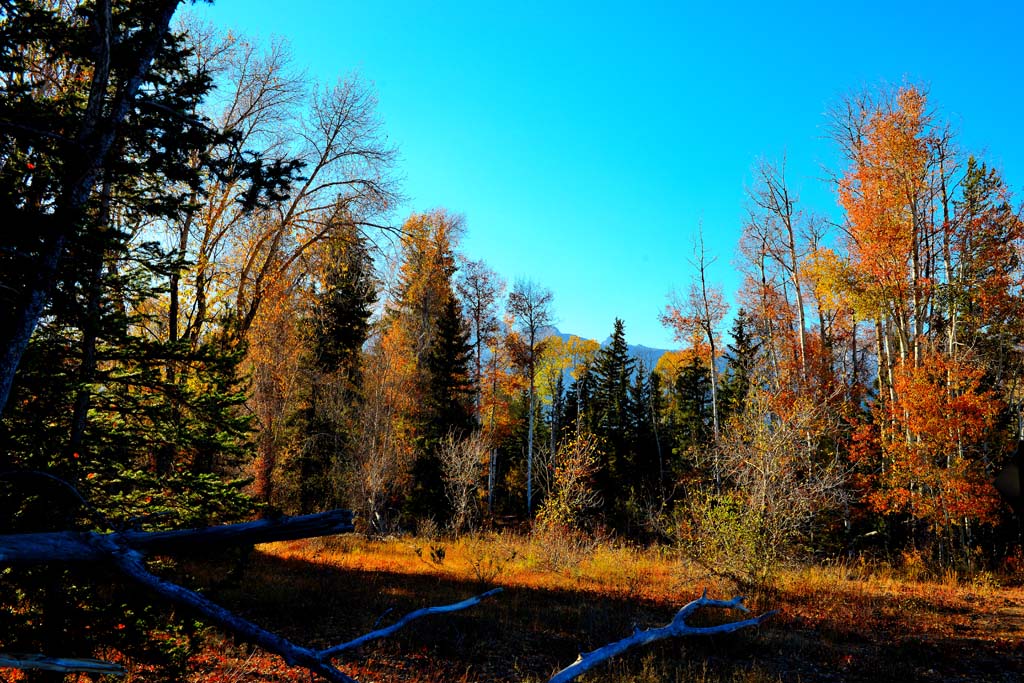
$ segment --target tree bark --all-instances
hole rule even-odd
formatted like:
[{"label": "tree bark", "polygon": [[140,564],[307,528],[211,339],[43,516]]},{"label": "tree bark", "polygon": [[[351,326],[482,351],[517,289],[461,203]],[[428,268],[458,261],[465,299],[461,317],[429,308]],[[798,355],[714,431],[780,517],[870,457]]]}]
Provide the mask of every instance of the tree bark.
[{"label": "tree bark", "polygon": [[77,532],[70,531],[5,535],[0,535],[0,565],[6,565],[60,562],[98,561],[109,559],[109,539],[114,538],[125,548],[141,552],[161,554],[203,551],[226,545],[240,545],[325,536],[353,531],[352,512],[348,510],[334,510],[326,512],[294,517],[286,517],[204,528],[153,532],[127,531],[115,533]]}]

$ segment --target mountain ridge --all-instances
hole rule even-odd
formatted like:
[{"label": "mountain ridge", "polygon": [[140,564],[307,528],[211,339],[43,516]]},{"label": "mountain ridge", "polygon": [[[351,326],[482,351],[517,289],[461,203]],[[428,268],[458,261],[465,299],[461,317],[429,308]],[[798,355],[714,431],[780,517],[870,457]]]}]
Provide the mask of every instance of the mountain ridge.
[{"label": "mountain ridge", "polygon": [[[627,342],[627,348],[630,356],[642,361],[648,371],[652,370],[663,355],[672,349],[662,349],[641,344],[631,344]],[[559,336],[563,342],[574,336],[583,339],[589,339],[589,338],[561,331],[557,326],[549,326],[546,330],[547,334],[544,336]],[[606,348],[611,341],[611,337],[609,336],[599,343],[602,348]]]}]

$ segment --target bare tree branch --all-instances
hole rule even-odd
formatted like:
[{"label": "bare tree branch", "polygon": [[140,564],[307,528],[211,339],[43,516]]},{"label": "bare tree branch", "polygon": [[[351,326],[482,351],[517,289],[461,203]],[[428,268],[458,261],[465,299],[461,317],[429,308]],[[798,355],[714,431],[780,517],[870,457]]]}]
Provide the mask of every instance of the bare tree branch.
[{"label": "bare tree branch", "polygon": [[487,598],[502,593],[503,588],[496,588],[484,593],[453,604],[423,608],[410,613],[405,616],[396,623],[384,628],[373,631],[350,641],[320,651],[320,656],[326,658],[332,658],[346,651],[357,648],[370,641],[387,637],[398,631],[412,621],[428,615],[448,613],[462,610],[474,606]]},{"label": "bare tree branch", "polygon": [[[196,545],[260,542],[319,536],[352,530],[350,510],[335,510],[326,513],[193,530],[157,532],[78,533],[74,532],[29,534],[0,536],[0,564],[52,561],[109,560],[125,575],[171,602],[189,607],[210,622],[283,658],[291,666],[301,666],[333,683],[357,683],[353,679],[332,665],[330,661],[342,653],[355,649],[368,642],[390,636],[411,622],[424,616],[460,611],[502,591],[498,588],[454,604],[423,608],[410,613],[391,626],[376,630],[350,641],[319,650],[300,646],[237,615],[196,592],[156,576],[146,566],[143,550],[162,552],[187,550]],[[95,660],[65,659],[36,655],[0,655],[0,666],[70,672],[77,671],[120,674],[124,671],[115,664]]]},{"label": "bare tree branch", "polygon": [[100,561],[109,559],[108,540],[116,538],[118,545],[128,549],[157,554],[188,551],[200,548],[229,544],[240,545],[317,537],[353,531],[351,510],[333,510],[327,512],[301,516],[258,520],[244,523],[205,528],[154,532],[127,531],[111,534],[73,531],[0,535],[0,563],[5,565],[50,562]]},{"label": "bare tree branch", "polygon": [[81,672],[86,673],[123,676],[127,673],[121,665],[96,659],[51,657],[37,654],[22,654],[0,653],[0,668],[12,668],[22,670],[32,669],[68,673]]},{"label": "bare tree branch", "polygon": [[641,631],[637,628],[631,636],[603,646],[591,652],[580,655],[576,662],[558,672],[550,679],[549,683],[568,683],[594,667],[636,646],[648,644],[655,641],[672,637],[699,635],[710,635],[733,632],[740,629],[758,625],[777,612],[771,611],[752,618],[708,627],[695,627],[687,624],[685,620],[701,607],[713,607],[750,612],[743,604],[744,596],[737,596],[727,601],[707,598],[706,589],[701,597],[685,605],[666,626]]},{"label": "bare tree branch", "polygon": [[188,606],[216,625],[247,640],[270,652],[280,655],[288,664],[301,666],[322,676],[333,683],[356,683],[353,679],[334,667],[322,656],[322,652],[296,645],[289,640],[246,620],[195,592],[160,578],[148,571],[141,553],[124,547],[109,537],[103,540],[109,555],[119,569],[132,579],[172,602]]}]

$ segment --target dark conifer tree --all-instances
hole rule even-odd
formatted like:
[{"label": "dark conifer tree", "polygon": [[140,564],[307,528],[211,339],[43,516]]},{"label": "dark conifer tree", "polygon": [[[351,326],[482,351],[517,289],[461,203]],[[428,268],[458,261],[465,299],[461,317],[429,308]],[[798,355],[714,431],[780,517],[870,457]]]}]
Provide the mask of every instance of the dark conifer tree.
[{"label": "dark conifer tree", "polygon": [[655,433],[654,412],[656,407],[653,395],[653,375],[648,373],[643,361],[638,361],[629,392],[629,434],[628,439],[631,482],[637,492],[649,496],[656,491],[660,478],[660,463]]},{"label": "dark conifer tree", "polygon": [[729,332],[732,340],[727,346],[726,365],[722,380],[720,404],[724,418],[742,412],[753,381],[753,376],[757,360],[757,355],[760,345],[753,333],[753,327],[745,310],[740,308]]},{"label": "dark conifer tree", "polygon": [[427,352],[423,370],[427,379],[425,399],[425,419],[421,426],[421,446],[423,453],[413,466],[413,489],[410,495],[410,511],[418,518],[446,519],[449,512],[444,490],[440,462],[436,454],[437,445],[448,434],[465,435],[475,427],[473,408],[474,389],[471,380],[470,366],[472,349],[460,306],[453,293],[449,292],[438,319],[431,344]]},{"label": "dark conifer tree", "polygon": [[628,439],[630,428],[630,400],[629,391],[635,360],[630,356],[624,332],[624,322],[616,318],[610,342],[596,354],[593,373],[594,393],[593,397],[594,431],[604,439],[603,459],[598,476],[598,484],[603,494],[606,509],[613,517],[618,517],[626,502],[625,498],[629,489],[629,454]]},{"label": "dark conifer tree", "polygon": [[[191,347],[153,333],[164,325],[154,300],[175,271],[183,267],[154,244],[138,244],[138,234],[157,221],[177,221],[211,175],[252,180],[244,194],[250,205],[277,197],[292,165],[278,164],[271,173],[257,155],[242,155],[232,134],[218,131],[196,114],[212,83],[168,27],[178,2],[145,0],[126,4],[5,2],[0,23],[0,122],[0,278],[0,471],[0,525],[7,531],[44,531],[132,524],[152,528],[200,525],[245,514],[254,508],[240,492],[241,482],[225,480],[234,458],[244,452],[248,421],[238,408],[243,397],[236,372],[241,349],[221,338],[205,339]],[[184,663],[177,638],[189,624],[152,604],[150,597],[127,588],[99,597],[81,573],[70,581],[63,571],[32,568],[0,576],[0,626],[7,649],[91,657],[101,645],[156,664]],[[27,470],[41,470],[75,485],[98,513],[89,515],[51,479],[30,476]],[[164,639],[148,640],[148,629],[159,629]]]},{"label": "dark conifer tree", "polygon": [[310,349],[303,361],[303,371],[307,379],[302,404],[292,420],[292,427],[299,445],[296,478],[299,510],[304,513],[340,504],[332,478],[338,474],[353,435],[361,393],[361,368],[362,350],[370,331],[370,322],[377,297],[377,286],[373,262],[365,239],[351,222],[344,221],[325,248],[322,283],[309,322]]},{"label": "dark conifer tree", "polygon": [[680,453],[705,447],[710,443],[712,434],[711,389],[710,373],[707,367],[695,353],[688,364],[682,368],[675,382],[674,390],[677,409],[675,430],[677,435],[676,450]]},{"label": "dark conifer tree", "polygon": [[473,387],[470,374],[471,348],[468,331],[458,302],[453,294],[449,293],[440,315],[432,342],[426,358],[427,388],[427,404],[433,417],[425,424],[424,436],[431,446],[449,433],[465,434],[474,426],[472,406]]}]

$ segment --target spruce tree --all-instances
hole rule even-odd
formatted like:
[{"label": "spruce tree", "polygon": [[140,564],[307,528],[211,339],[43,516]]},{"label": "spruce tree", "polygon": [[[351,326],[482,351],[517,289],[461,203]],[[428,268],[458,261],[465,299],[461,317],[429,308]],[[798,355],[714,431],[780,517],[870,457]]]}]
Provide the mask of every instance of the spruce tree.
[{"label": "spruce tree", "polygon": [[722,413],[725,418],[742,412],[752,385],[757,356],[760,345],[753,333],[753,327],[745,310],[740,308],[729,332],[732,340],[727,346],[725,370],[723,374],[721,396]]},{"label": "spruce tree", "polygon": [[673,390],[676,405],[675,430],[677,437],[676,448],[678,453],[685,453],[703,449],[709,445],[713,436],[711,402],[711,378],[708,368],[697,355],[693,354],[688,362],[681,370],[676,380]]},{"label": "spruce tree", "polygon": [[[212,83],[168,27],[177,2],[144,0],[133,4],[5,2],[0,30],[0,121],[0,214],[7,229],[0,231],[0,451],[0,524],[8,531],[194,526],[242,515],[254,509],[229,477],[247,442],[248,420],[238,407],[243,397],[236,367],[242,349],[218,336],[190,346],[161,339],[160,294],[173,273],[186,266],[140,238],[153,223],[179,220],[210,176],[234,178],[250,204],[274,200],[293,166],[285,163],[269,169],[257,155],[242,155],[232,134],[216,130],[196,113]],[[190,623],[151,603],[151,597],[129,588],[110,591],[81,573],[71,581],[63,570],[30,568],[0,576],[0,628],[8,649],[90,657],[102,646],[160,665],[183,662],[183,638]],[[74,485],[90,505],[88,512],[49,475]],[[151,628],[164,634],[160,640],[147,637]]]},{"label": "spruce tree", "polygon": [[593,376],[593,408],[595,420],[595,433],[605,441],[598,481],[604,497],[606,509],[616,516],[624,509],[625,501],[624,497],[629,488],[629,452],[627,440],[630,428],[630,386],[635,360],[630,355],[625,337],[623,320],[616,318],[610,342],[597,353],[594,363]]},{"label": "spruce tree", "polygon": [[445,519],[448,515],[448,505],[445,499],[441,464],[436,452],[442,441],[450,433],[461,439],[475,427],[472,404],[473,386],[470,378],[471,346],[459,303],[452,294],[442,308],[425,361],[426,386],[424,400],[427,416],[421,427],[421,446],[424,452],[417,460],[413,468],[413,486],[410,499],[410,510],[419,518]]},{"label": "spruce tree", "polygon": [[629,391],[629,432],[628,436],[629,460],[631,467],[631,482],[636,490],[648,495],[656,491],[661,479],[661,467],[655,431],[655,415],[656,403],[653,396],[655,375],[648,373],[642,360],[638,362]]},{"label": "spruce tree", "polygon": [[373,262],[365,238],[351,222],[344,221],[323,250],[322,279],[311,315],[307,323],[310,348],[302,362],[306,383],[300,407],[290,421],[298,446],[298,461],[295,474],[299,512],[308,513],[316,509],[333,507],[341,503],[334,478],[340,473],[353,437],[361,398],[362,376],[362,350],[370,332],[371,319],[377,296],[377,286]]}]

